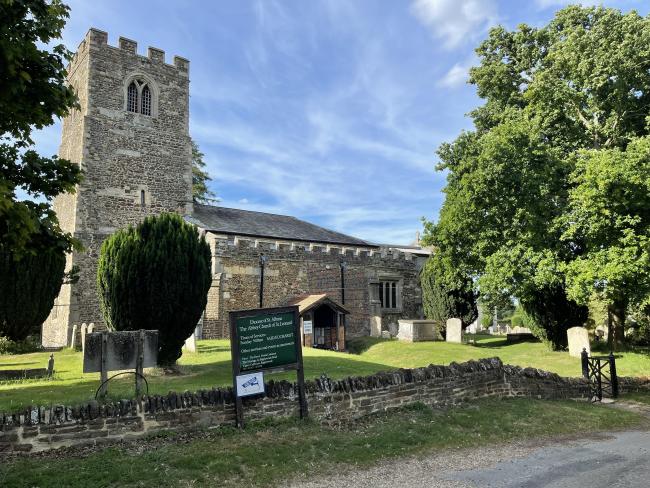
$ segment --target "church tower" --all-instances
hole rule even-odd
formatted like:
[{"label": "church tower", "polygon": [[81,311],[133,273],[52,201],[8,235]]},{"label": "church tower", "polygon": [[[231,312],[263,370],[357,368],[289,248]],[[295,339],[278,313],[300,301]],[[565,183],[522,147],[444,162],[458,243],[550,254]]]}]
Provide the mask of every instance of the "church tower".
[{"label": "church tower", "polygon": [[80,267],[79,282],[63,286],[49,317],[43,326],[42,337],[43,345],[49,348],[70,345],[72,324],[90,323],[103,324],[97,294],[96,278],[97,262],[103,240],[118,229],[140,222],[146,216],[163,212],[192,213],[192,175],[189,130],[189,61],[175,55],[172,64],[166,64],[164,51],[149,46],[147,56],[138,55],[136,42],[120,37],[118,48],[108,45],[106,32],[90,28],[68,68],[68,81],[76,91],[81,106],[64,119],[59,156],[80,165],[85,175],[74,193],[55,198],[54,207],[63,229],[73,234],[84,246],[83,251],[68,256],[68,269],[74,265]]}]

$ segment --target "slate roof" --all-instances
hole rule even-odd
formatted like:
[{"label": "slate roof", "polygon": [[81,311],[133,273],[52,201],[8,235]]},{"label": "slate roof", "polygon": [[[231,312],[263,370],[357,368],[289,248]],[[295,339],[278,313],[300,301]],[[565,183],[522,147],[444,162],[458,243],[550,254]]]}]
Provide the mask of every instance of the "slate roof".
[{"label": "slate roof", "polygon": [[321,243],[332,244],[371,247],[379,247],[369,242],[321,227],[299,219],[289,216],[222,207],[194,204],[194,214],[190,217],[185,216],[187,220],[208,231],[226,234]]},{"label": "slate roof", "polygon": [[312,294],[305,296],[296,298],[290,301],[290,305],[297,305],[299,308],[299,314],[301,315],[306,312],[323,304],[327,304],[340,312],[346,314],[350,313],[345,307],[332,299],[326,294]]}]

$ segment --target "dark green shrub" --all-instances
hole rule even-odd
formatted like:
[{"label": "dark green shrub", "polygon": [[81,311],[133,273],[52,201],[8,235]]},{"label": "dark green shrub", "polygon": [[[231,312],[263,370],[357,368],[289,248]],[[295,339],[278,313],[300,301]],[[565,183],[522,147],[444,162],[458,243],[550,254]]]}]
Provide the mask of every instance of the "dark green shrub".
[{"label": "dark green shrub", "polygon": [[97,283],[101,309],[108,327],[115,330],[159,329],[159,365],[171,365],[180,357],[183,343],[192,333],[206,305],[208,292],[211,282],[211,256],[209,246],[194,226],[186,222],[178,214],[163,214],[146,218],[140,225],[121,230],[110,236],[102,245],[98,267]]},{"label": "dark green shrub", "polygon": [[29,334],[38,334],[41,326],[48,316],[61,287],[63,281],[66,261],[63,249],[55,247],[47,248],[41,248],[33,253],[24,253],[18,259],[14,253],[4,250],[0,246],[0,336],[4,336],[13,341],[23,341]]}]

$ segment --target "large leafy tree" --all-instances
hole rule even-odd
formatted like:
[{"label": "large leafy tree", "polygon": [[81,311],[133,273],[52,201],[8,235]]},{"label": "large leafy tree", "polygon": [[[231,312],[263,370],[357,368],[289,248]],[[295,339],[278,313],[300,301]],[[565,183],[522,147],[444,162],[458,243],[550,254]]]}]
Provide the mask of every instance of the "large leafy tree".
[{"label": "large leafy tree", "polygon": [[[65,84],[65,64],[70,54],[62,44],[51,46],[51,42],[60,37],[68,15],[68,8],[58,0],[0,0],[0,245],[5,252],[11,252],[17,259],[26,252],[36,253],[45,239],[48,246],[69,250],[74,242],[70,235],[62,232],[49,201],[59,193],[73,191],[80,178],[79,167],[58,157],[42,157],[33,148],[32,131],[53,124],[54,118],[65,116],[77,103],[72,89]],[[31,198],[19,199],[18,190],[25,192]]]},{"label": "large leafy tree", "polygon": [[209,246],[194,226],[186,222],[176,213],[148,217],[136,227],[119,230],[104,241],[101,248],[97,274],[98,292],[102,313],[109,329],[122,330],[157,329],[159,333],[159,363],[166,366],[171,365],[181,356],[183,343],[193,332],[207,303],[207,295],[211,282],[211,255]]},{"label": "large leafy tree", "polygon": [[569,295],[582,302],[587,302],[595,295],[607,304],[612,332],[609,337],[615,344],[622,341],[621,334],[628,304],[642,302],[650,293],[650,136],[630,141],[626,149],[592,150],[580,153],[572,179],[574,185],[570,191],[568,211],[565,217],[566,230],[563,238],[570,243],[581,242],[585,252],[567,264],[567,279]]},{"label": "large leafy tree", "polygon": [[463,326],[466,327],[478,318],[477,297],[471,279],[459,275],[447,269],[440,255],[433,255],[426,263],[421,272],[421,283],[423,298],[423,308],[427,318],[444,324],[448,318],[460,318]]},{"label": "large leafy tree", "polygon": [[205,168],[206,164],[204,160],[204,154],[200,149],[197,143],[193,140],[191,140],[192,158],[192,188],[193,200],[195,203],[208,204],[216,203],[218,200],[216,194],[208,188],[208,182],[212,180]]},{"label": "large leafy tree", "polygon": [[497,302],[505,296],[516,296],[525,310],[546,329],[555,347],[563,347],[566,327],[580,324],[586,317],[587,292],[578,295],[567,280],[567,265],[590,253],[593,248],[580,231],[567,234],[567,215],[575,204],[575,186],[579,185],[576,152],[586,149],[596,151],[617,148],[624,149],[632,139],[647,134],[647,117],[650,104],[650,20],[633,12],[626,14],[614,9],[573,7],[559,11],[548,25],[538,28],[522,25],[515,32],[495,27],[477,50],[481,63],[470,71],[470,80],[486,103],[470,113],[476,129],[461,134],[453,143],[441,145],[439,169],[448,170],[447,196],[437,224],[426,226],[425,240],[437,246],[461,272],[477,277],[482,299],[488,303]]}]

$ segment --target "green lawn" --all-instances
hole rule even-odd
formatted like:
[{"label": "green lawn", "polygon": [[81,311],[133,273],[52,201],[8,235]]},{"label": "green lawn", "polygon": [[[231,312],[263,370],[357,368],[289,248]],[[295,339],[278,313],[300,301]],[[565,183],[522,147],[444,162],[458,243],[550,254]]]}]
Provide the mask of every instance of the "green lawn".
[{"label": "green lawn", "polygon": [[528,438],[538,439],[559,434],[584,434],[601,430],[648,427],[648,421],[636,414],[581,402],[520,399],[487,399],[449,410],[433,410],[419,404],[398,411],[370,416],[342,429],[335,429],[295,419],[252,423],[242,432],[229,427],[189,434],[168,433],[154,440],[121,445],[96,451],[80,450],[70,453],[56,453],[44,457],[10,458],[0,465],[0,480],[4,480],[4,486],[19,487],[93,487],[226,486],[286,486],[291,479],[325,475],[407,455],[419,455],[439,449],[470,447]]},{"label": "green lawn", "polygon": [[[506,344],[504,339],[492,337],[479,337],[476,346],[437,342],[403,343],[393,340],[366,339],[361,354],[347,354],[308,348],[304,348],[306,379],[315,378],[325,373],[334,378],[365,375],[392,368],[425,366],[429,364],[448,364],[453,361],[461,362],[473,359],[498,356],[506,363],[523,366],[530,366],[555,372],[565,376],[579,376],[581,371],[579,358],[570,358],[568,353],[551,352],[541,343]],[[99,374],[82,374],[82,353],[65,350],[54,354],[56,376],[51,380],[32,380],[9,383],[0,383],[0,411],[13,411],[31,404],[47,405],[60,403],[73,404],[92,399],[99,382]],[[231,372],[229,342],[225,340],[199,341],[199,353],[184,353],[179,362],[185,374],[181,376],[162,376],[158,370],[147,372],[151,393],[163,394],[171,390],[178,391],[193,390],[231,384]],[[619,375],[650,376],[650,354],[638,352],[626,352],[617,362]],[[45,353],[0,356],[0,369],[45,367],[49,354]],[[133,379],[127,377],[110,382],[110,393],[115,399],[133,396]],[[281,374],[273,377],[295,378],[295,374]]]}]

